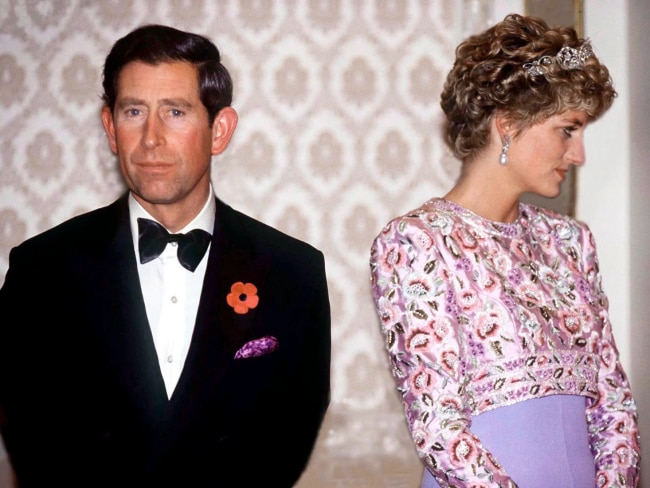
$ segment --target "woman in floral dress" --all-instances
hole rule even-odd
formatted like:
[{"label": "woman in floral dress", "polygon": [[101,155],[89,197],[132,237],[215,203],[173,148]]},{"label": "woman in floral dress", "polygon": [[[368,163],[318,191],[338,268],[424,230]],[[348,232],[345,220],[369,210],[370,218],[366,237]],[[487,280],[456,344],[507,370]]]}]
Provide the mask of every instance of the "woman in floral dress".
[{"label": "woman in floral dress", "polygon": [[585,164],[584,129],[610,107],[616,94],[607,68],[596,57],[589,42],[570,28],[550,28],[543,20],[512,14],[488,30],[461,43],[441,96],[441,105],[448,119],[447,138],[453,153],[463,162],[459,182],[442,198],[435,198],[388,223],[373,242],[370,261],[374,297],[392,369],[415,446],[426,466],[421,487],[460,487],[581,488],[638,486],[640,454],[636,410],[626,375],[620,363],[601,280],[593,235],[583,222],[519,201],[525,192],[556,198],[570,167]]}]

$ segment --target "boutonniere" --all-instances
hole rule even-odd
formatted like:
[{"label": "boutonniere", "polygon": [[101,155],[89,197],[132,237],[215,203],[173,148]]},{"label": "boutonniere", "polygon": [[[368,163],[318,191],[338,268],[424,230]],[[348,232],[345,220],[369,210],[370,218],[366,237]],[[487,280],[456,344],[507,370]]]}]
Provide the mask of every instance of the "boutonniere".
[{"label": "boutonniere", "polygon": [[231,306],[237,314],[246,314],[251,309],[256,308],[259,302],[259,298],[257,295],[257,287],[251,283],[236,282],[231,286],[231,290],[226,299],[229,306]]}]

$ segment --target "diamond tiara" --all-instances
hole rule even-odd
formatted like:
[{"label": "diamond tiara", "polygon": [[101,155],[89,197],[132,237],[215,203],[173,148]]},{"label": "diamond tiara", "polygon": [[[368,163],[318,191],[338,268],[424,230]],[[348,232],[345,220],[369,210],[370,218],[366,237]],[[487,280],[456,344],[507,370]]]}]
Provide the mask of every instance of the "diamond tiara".
[{"label": "diamond tiara", "polygon": [[523,67],[529,75],[534,76],[542,75],[547,71],[548,67],[554,63],[558,64],[562,69],[569,70],[582,69],[585,65],[587,59],[593,55],[593,50],[590,41],[586,40],[578,49],[566,46],[561,49],[555,56],[546,55],[532,62],[523,64]]}]

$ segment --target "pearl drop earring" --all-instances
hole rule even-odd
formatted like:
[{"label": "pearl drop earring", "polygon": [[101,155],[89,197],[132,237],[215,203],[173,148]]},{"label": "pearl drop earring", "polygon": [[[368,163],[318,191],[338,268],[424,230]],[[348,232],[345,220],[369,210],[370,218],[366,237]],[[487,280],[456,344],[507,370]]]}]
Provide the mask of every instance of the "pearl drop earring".
[{"label": "pearl drop earring", "polygon": [[508,163],[508,157],[507,153],[509,149],[510,141],[510,136],[506,133],[502,142],[502,150],[499,157],[499,164],[503,166],[507,165]]}]

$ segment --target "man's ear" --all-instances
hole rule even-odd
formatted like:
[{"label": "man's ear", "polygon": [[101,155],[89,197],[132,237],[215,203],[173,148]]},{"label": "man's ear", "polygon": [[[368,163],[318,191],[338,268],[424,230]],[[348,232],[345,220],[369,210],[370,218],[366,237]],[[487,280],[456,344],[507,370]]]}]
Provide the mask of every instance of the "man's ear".
[{"label": "man's ear", "polygon": [[232,107],[228,106],[221,109],[215,118],[212,128],[212,147],[211,154],[216,155],[221,154],[226,148],[231,139],[237,125],[238,120],[238,116],[236,112]]},{"label": "man's ear", "polygon": [[112,111],[107,105],[102,108],[101,117],[102,121],[108,140],[111,149],[113,153],[117,154],[117,150],[114,121]]}]

